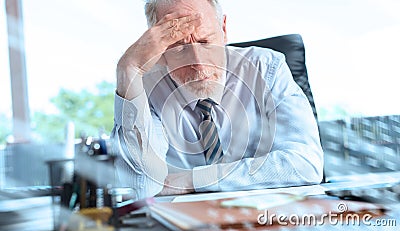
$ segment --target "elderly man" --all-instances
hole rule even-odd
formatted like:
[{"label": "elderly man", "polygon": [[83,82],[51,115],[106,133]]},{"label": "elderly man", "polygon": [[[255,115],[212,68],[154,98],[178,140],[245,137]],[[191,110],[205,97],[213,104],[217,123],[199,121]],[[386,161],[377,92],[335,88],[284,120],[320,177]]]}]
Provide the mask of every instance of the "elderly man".
[{"label": "elderly man", "polygon": [[253,47],[247,48],[234,48],[226,46],[227,38],[226,18],[217,0],[147,0],[145,8],[149,28],[134,44],[129,47],[119,61],[117,67],[117,87],[115,99],[115,124],[112,134],[119,157],[116,163],[121,184],[136,189],[139,198],[151,196],[213,191],[244,190],[320,183],[322,178],[323,156],[316,122],[307,98],[294,81],[282,54],[272,50]]}]

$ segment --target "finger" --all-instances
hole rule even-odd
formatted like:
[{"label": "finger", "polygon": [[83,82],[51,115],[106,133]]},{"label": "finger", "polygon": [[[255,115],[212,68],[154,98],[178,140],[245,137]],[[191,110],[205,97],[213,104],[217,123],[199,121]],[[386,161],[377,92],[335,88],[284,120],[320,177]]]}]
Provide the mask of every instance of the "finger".
[{"label": "finger", "polygon": [[156,23],[156,25],[160,25],[163,24],[168,21],[175,19],[180,18],[191,15],[194,13],[189,11],[184,12],[186,11],[182,12],[175,12],[165,15],[161,20]]},{"label": "finger", "polygon": [[167,30],[165,30],[163,34],[162,39],[163,44],[167,47],[185,38],[194,32],[196,27],[193,25],[189,23],[186,23],[181,26],[180,26],[178,30],[175,28],[171,28]]},{"label": "finger", "polygon": [[170,27],[162,32],[162,41],[164,45],[169,46],[185,38],[194,32],[196,28],[200,26],[201,24],[201,18],[185,18],[185,20],[189,21],[184,23],[179,23],[172,27]]},{"label": "finger", "polygon": [[202,16],[201,14],[197,13],[196,14],[192,14],[187,16],[176,18],[171,19],[159,25],[161,29],[162,30],[166,30],[171,28],[175,28],[175,30],[177,30],[186,23],[197,24],[200,22],[201,22]]}]

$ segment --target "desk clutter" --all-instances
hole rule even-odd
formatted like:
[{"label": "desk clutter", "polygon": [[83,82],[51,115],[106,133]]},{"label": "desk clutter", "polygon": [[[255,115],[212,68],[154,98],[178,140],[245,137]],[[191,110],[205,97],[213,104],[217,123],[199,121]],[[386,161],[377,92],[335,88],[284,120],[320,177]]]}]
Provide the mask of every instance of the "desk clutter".
[{"label": "desk clutter", "polygon": [[[62,175],[72,175],[72,179],[62,183],[62,190],[60,194],[60,202],[61,208],[57,218],[55,218],[59,224],[55,224],[57,230],[78,230],[82,231],[95,230],[114,230],[113,226],[109,223],[113,215],[113,203],[112,186],[114,182],[113,166],[114,156],[108,150],[106,139],[87,137],[82,139],[81,143],[77,144],[75,148],[75,156],[73,160],[73,166],[67,166],[63,169],[68,173]],[[102,177],[107,174],[110,177]]]},{"label": "desk clutter", "polygon": [[[136,191],[131,188],[118,187],[116,182],[114,165],[115,157],[112,153],[107,140],[88,137],[82,140],[82,142],[76,145],[75,156],[73,159],[73,173],[60,174],[63,175],[71,175],[72,180],[62,183],[60,197],[60,209],[55,216],[55,230],[94,231],[102,230],[107,231],[115,230],[124,225],[123,218],[127,216],[131,216],[132,212],[148,206],[154,203],[154,198],[136,201]],[[57,160],[54,162],[65,162],[65,160]],[[67,171],[72,169],[64,168]]]}]

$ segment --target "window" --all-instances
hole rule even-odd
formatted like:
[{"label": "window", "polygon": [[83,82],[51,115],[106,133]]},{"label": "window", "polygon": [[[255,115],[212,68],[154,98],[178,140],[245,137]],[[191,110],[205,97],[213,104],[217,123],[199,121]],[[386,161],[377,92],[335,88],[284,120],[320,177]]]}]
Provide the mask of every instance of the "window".
[{"label": "window", "polygon": [[[0,96],[1,100],[0,109],[0,145],[4,145],[5,141],[7,137],[11,132],[12,126],[11,128],[12,120],[11,97],[10,86],[8,54],[8,38],[7,33],[8,35],[7,29],[5,7],[0,7],[0,34],[3,34],[0,37],[0,77],[1,75],[0,82]],[[4,0],[0,0],[0,6],[4,6]]]},{"label": "window", "polygon": [[310,83],[318,113],[321,138],[325,155],[325,171],[327,178],[340,175],[397,170],[400,162],[400,109],[395,102],[400,96],[396,82],[398,69],[397,56],[400,50],[400,17],[396,10],[400,8],[400,2],[392,0],[381,1],[375,0],[355,0],[323,1],[313,0],[297,1],[293,0],[271,1],[252,0],[245,3],[237,1],[222,1],[223,7],[227,15],[229,42],[242,42],[285,34],[298,33],[302,35],[306,50],[306,61]]},{"label": "window", "polygon": [[[6,174],[6,179],[14,179],[7,181],[3,187],[48,184],[48,171],[43,161],[54,158],[59,158],[65,155],[65,146],[66,128],[71,120],[75,125],[75,137],[78,138],[82,135],[96,137],[104,133],[108,135],[111,131],[113,123],[113,95],[115,87],[115,73],[116,63],[125,50],[144,30],[147,26],[142,11],[143,3],[139,1],[123,0],[116,3],[106,0],[64,1],[42,0],[35,1],[21,0],[24,32],[27,76],[32,137],[32,142],[28,144],[12,144],[0,152],[0,175]],[[12,143],[12,122],[10,80],[8,61],[8,44],[6,35],[0,37],[0,72],[2,77],[0,81],[2,102],[0,108],[0,118],[7,116],[8,122],[2,119],[0,123],[1,129],[0,143],[5,145],[7,136]],[[7,25],[5,9],[6,0],[0,0],[2,12],[0,22],[1,33],[7,35]],[[30,166],[29,163],[40,163],[40,166]],[[17,172],[22,169],[26,170],[24,175]],[[38,177],[37,173],[43,177]]]}]

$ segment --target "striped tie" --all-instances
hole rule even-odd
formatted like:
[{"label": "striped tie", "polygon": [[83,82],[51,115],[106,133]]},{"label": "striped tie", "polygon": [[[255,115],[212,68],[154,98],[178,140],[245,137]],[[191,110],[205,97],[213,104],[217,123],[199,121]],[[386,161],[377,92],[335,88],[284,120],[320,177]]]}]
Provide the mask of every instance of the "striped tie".
[{"label": "striped tie", "polygon": [[222,147],[220,146],[220,142],[215,123],[213,121],[210,114],[212,106],[216,103],[210,99],[207,99],[198,101],[197,107],[200,109],[204,116],[204,119],[200,126],[201,139],[201,143],[203,144],[205,158],[208,165],[217,162],[223,155]]}]

